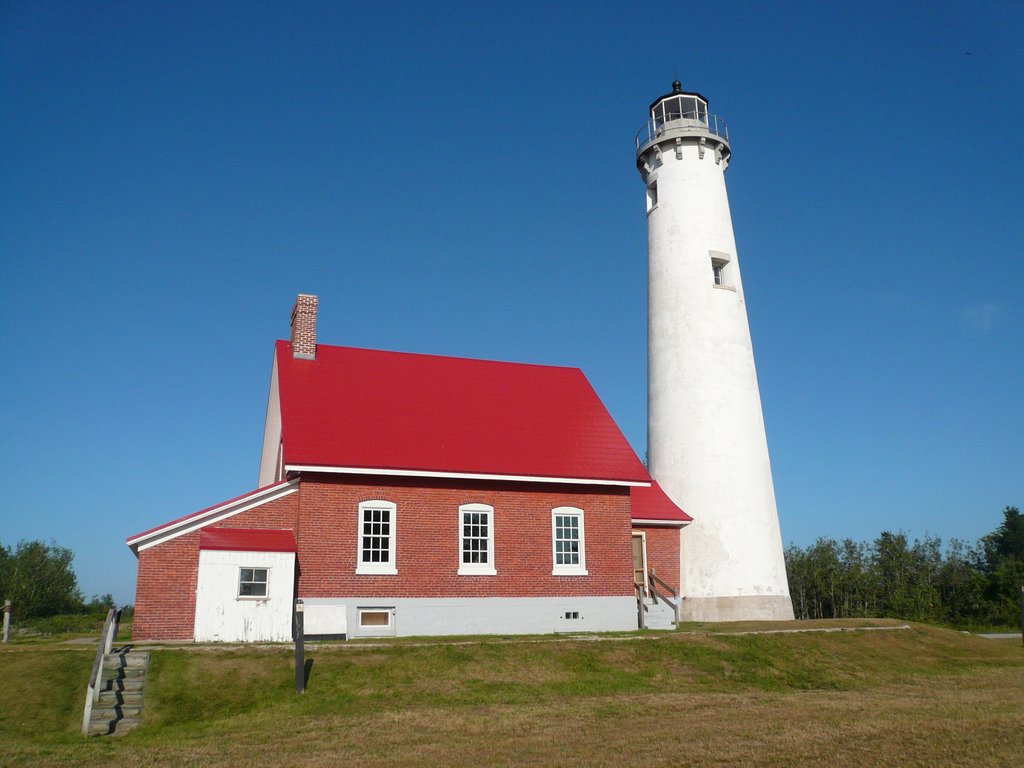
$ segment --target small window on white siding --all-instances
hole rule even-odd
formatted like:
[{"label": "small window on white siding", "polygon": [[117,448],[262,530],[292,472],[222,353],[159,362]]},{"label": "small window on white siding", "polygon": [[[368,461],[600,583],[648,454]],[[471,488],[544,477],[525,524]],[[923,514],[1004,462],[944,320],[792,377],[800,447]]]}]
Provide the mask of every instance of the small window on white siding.
[{"label": "small window on white siding", "polygon": [[247,568],[243,567],[239,569],[239,580],[238,597],[243,598],[266,598],[268,593],[268,569],[264,568]]},{"label": "small window on white siding", "polygon": [[494,511],[492,506],[481,504],[466,504],[459,507],[460,545],[458,574],[463,575],[496,575],[496,570],[494,563]]},{"label": "small window on white siding", "polygon": [[359,530],[356,574],[397,574],[396,559],[396,525],[397,509],[394,503],[379,500],[363,502],[359,505]]},{"label": "small window on white siding", "polygon": [[587,575],[585,556],[584,514],[582,509],[571,507],[559,507],[552,510],[553,575]]},{"label": "small window on white siding", "polygon": [[393,611],[389,608],[358,608],[359,624],[360,628],[376,630],[390,629],[392,625],[392,619]]}]

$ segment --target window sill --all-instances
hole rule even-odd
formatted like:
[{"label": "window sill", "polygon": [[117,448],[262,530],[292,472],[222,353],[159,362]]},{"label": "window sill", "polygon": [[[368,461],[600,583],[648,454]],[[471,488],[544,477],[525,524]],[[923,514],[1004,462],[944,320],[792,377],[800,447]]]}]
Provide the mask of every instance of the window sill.
[{"label": "window sill", "polygon": [[270,600],[270,596],[242,596],[240,595],[236,597],[237,601],[251,602],[256,601],[261,602],[265,602]]},{"label": "window sill", "polygon": [[358,575],[397,575],[398,572],[396,567],[376,568],[372,568],[357,566],[356,573]]},{"label": "window sill", "polygon": [[479,567],[466,567],[464,566],[459,568],[458,575],[463,576],[493,576],[497,575],[496,569],[492,567],[487,567],[483,568]]},{"label": "window sill", "polygon": [[736,293],[736,286],[726,285],[715,284],[712,286],[716,289],[719,289],[733,292]]},{"label": "window sill", "polygon": [[589,571],[587,569],[579,567],[574,567],[572,568],[555,568],[551,571],[553,576],[585,576],[589,575]]}]

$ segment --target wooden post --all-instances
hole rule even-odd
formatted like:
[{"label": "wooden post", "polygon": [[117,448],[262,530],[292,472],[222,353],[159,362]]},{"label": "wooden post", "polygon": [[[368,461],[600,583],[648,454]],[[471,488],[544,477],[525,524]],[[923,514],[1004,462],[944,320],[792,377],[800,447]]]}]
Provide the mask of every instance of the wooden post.
[{"label": "wooden post", "polygon": [[646,608],[643,602],[643,591],[641,585],[634,583],[635,594],[637,602],[638,622],[638,629],[645,629],[645,621],[644,612]]},{"label": "wooden post", "polygon": [[2,641],[4,643],[9,643],[10,627],[10,617],[12,605],[10,599],[4,600],[3,609],[3,618]]},{"label": "wooden post", "polygon": [[104,639],[103,641],[104,655],[111,653],[118,630],[121,613],[118,609],[110,618],[109,622],[104,629]]},{"label": "wooden post", "polygon": [[301,599],[297,599],[295,603],[295,687],[297,693],[304,693],[305,689],[304,633],[304,626],[303,615],[304,607]]}]

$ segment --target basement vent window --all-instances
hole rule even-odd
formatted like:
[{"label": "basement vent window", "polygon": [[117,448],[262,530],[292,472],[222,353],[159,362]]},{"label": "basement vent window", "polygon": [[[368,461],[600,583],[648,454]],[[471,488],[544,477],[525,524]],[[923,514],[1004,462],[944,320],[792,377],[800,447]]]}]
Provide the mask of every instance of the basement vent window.
[{"label": "basement vent window", "polygon": [[264,568],[240,568],[238,597],[243,598],[266,598],[267,594],[268,580],[268,569]]},{"label": "basement vent window", "polygon": [[388,609],[359,609],[359,624],[360,628],[373,629],[387,629],[391,627],[392,610]]}]

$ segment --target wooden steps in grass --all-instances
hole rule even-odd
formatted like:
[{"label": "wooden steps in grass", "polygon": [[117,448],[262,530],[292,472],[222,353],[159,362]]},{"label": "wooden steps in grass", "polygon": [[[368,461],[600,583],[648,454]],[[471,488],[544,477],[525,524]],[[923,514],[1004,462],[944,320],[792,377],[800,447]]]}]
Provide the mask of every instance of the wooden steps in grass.
[{"label": "wooden steps in grass", "polygon": [[105,655],[98,683],[98,697],[92,708],[88,731],[90,735],[121,735],[140,725],[143,708],[146,678],[150,659],[149,652],[135,651],[129,646],[113,649]]}]

